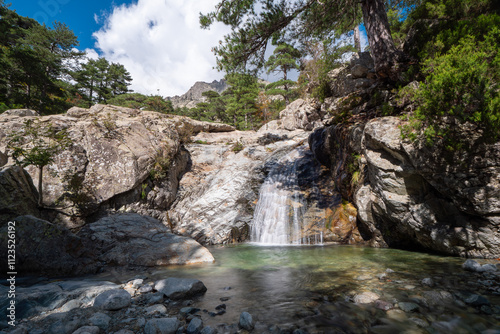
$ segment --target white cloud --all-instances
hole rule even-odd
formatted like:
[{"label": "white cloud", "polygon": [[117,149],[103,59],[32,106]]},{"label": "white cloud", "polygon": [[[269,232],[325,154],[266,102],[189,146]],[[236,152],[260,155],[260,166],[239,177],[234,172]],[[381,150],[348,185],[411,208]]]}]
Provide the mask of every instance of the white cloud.
[{"label": "white cloud", "polygon": [[210,30],[201,30],[198,20],[200,12],[206,13],[214,9],[217,0],[138,0],[137,3],[115,7],[111,13],[104,19],[104,26],[92,35],[98,40],[95,45],[102,55],[110,61],[123,64],[131,74],[134,79],[130,88],[137,92],[148,94],[156,94],[158,88],[162,96],[172,96],[184,93],[197,81],[210,81],[222,78],[223,74],[212,69],[215,65],[215,57],[211,50],[225,34],[229,32],[229,28],[221,25],[213,25]]}]

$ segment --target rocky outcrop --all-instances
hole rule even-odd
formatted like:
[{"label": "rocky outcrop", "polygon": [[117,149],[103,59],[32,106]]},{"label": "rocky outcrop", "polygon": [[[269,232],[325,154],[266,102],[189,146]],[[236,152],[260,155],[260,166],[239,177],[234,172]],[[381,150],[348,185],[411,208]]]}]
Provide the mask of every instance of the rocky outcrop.
[{"label": "rocky outcrop", "polygon": [[[254,216],[254,210],[259,198],[259,192],[266,176],[275,168],[280,168],[280,158],[303,144],[309,133],[302,130],[291,131],[281,130],[266,131],[262,129],[256,132],[201,133],[192,139],[194,143],[187,146],[192,160],[191,170],[184,175],[180,183],[178,197],[169,214],[175,232],[192,237],[203,244],[222,244],[249,240]],[[294,189],[303,202],[294,204],[303,206],[304,228],[306,234],[313,233],[322,234],[323,240],[344,243],[355,242],[361,240],[355,226],[355,209],[339,205],[340,198],[333,193],[333,185],[327,171],[314,161],[308,149],[295,163],[299,189]],[[321,231],[316,230],[316,226],[323,226]],[[284,177],[294,177],[290,175]]]},{"label": "rocky outcrop", "polygon": [[311,131],[315,128],[323,125],[322,121],[325,113],[321,111],[320,105],[316,100],[312,99],[305,100],[301,99],[297,99],[288,105],[284,110],[280,112],[279,128],[291,131],[298,129],[302,129],[307,131]]},{"label": "rocky outcrop", "polygon": [[[71,146],[55,157],[54,163],[46,167],[43,180],[44,206],[55,209],[47,218],[51,221],[61,223],[70,228],[78,228],[85,224],[91,215],[105,211],[116,210],[128,205],[135,204],[145,213],[161,218],[161,212],[171,204],[175,198],[179,178],[186,169],[189,158],[186,151],[182,150],[182,142],[187,141],[191,135],[200,131],[217,132],[235,130],[229,125],[195,121],[188,118],[113,106],[96,105],[89,109],[75,107],[70,109],[67,114],[38,117],[22,117],[5,113],[0,116],[0,151],[6,151],[8,134],[21,128],[25,119],[32,119],[59,129],[66,129],[72,141]],[[38,168],[29,165],[26,169],[33,179],[38,179]]]},{"label": "rocky outcrop", "polygon": [[274,142],[268,142],[266,146],[259,144],[259,138],[266,138],[265,134],[248,131],[242,132],[237,131],[226,133],[201,133],[193,139],[193,144],[187,145],[192,161],[191,169],[181,179],[177,199],[169,213],[172,224],[176,233],[189,236],[204,244],[220,244],[248,240],[250,224],[253,216],[253,209],[258,198],[259,189],[264,177],[266,161],[270,160],[295,146],[306,138],[307,133],[303,131],[290,132],[286,131]]},{"label": "rocky outcrop", "polygon": [[38,193],[28,173],[20,167],[11,165],[0,168],[0,226],[2,226],[14,218],[20,215],[26,215],[39,216],[40,213],[37,207],[38,197]]},{"label": "rocky outcrop", "polygon": [[[421,144],[403,141],[401,137],[402,120],[395,117],[375,118],[368,122],[359,137],[359,128],[351,128],[349,138],[358,138],[357,143],[351,144],[351,151],[359,154],[358,164],[361,173],[365,173],[365,181],[356,189],[353,199],[357,207],[360,231],[376,245],[425,250],[467,257],[479,257],[494,258],[500,256],[500,147],[499,143],[491,145],[480,144],[472,145],[470,150],[451,152],[438,143],[431,147]],[[332,163],[339,152],[335,150],[329,152],[324,148],[330,148],[333,141],[341,142],[347,138],[335,137],[335,131],[324,129],[311,136],[311,146],[322,163]],[[342,174],[342,168],[333,171],[334,177]]]},{"label": "rocky outcrop", "polygon": [[33,110],[29,109],[9,109],[11,110],[7,110],[2,113],[2,116],[17,116],[21,117],[30,116],[39,116],[39,113]]},{"label": "rocky outcrop", "polygon": [[81,274],[95,272],[98,266],[91,257],[87,241],[75,235],[67,229],[32,216],[20,216],[12,220],[14,230],[9,230],[10,226],[4,225],[0,231],[0,253],[1,257],[0,262],[2,268],[7,268],[7,254],[10,235],[9,231],[14,231],[13,234],[16,245],[15,251],[16,263],[15,267],[16,271],[24,275],[36,273],[43,275],[58,275]]},{"label": "rocky outcrop", "polygon": [[7,268],[7,258],[8,242],[10,235],[14,234],[16,242],[16,270],[24,275],[30,274],[57,275],[73,275],[97,272],[100,269],[120,266],[125,268],[148,267],[164,265],[170,265],[195,264],[214,261],[213,257],[207,249],[192,239],[169,233],[169,229],[156,219],[135,214],[119,214],[100,219],[94,223],[88,224],[76,235],[64,227],[30,216],[21,216],[13,219],[15,232],[9,233],[9,226],[5,225],[0,231],[0,251],[2,268]]},{"label": "rocky outcrop", "polygon": [[93,255],[100,263],[104,263],[108,266],[149,266],[193,264],[215,261],[213,257],[209,251],[194,240],[169,233],[169,229],[159,221],[150,217],[141,216],[133,213],[109,216],[87,225],[77,235],[85,239],[91,247]]},{"label": "rocky outcrop", "polygon": [[334,98],[344,97],[355,91],[368,88],[375,83],[376,75],[374,71],[374,64],[369,52],[361,52],[363,53],[354,54],[349,64],[344,65],[329,72],[328,76],[330,79],[330,89]]},{"label": "rocky outcrop", "polygon": [[202,94],[207,91],[215,91],[218,93],[222,93],[227,87],[226,81],[222,79],[219,81],[215,80],[211,83],[201,82],[202,81],[197,82],[184,94],[180,96],[175,96],[169,98],[172,103],[174,108],[180,108],[184,107],[191,108],[195,108],[197,103],[204,102],[204,98]]}]

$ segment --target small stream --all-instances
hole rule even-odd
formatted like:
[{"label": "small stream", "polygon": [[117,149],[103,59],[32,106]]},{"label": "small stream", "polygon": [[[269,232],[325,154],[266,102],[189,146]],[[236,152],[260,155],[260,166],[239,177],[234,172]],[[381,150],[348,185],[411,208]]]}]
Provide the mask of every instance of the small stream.
[{"label": "small stream", "polygon": [[[398,302],[417,301],[426,291],[472,289],[471,274],[465,274],[461,266],[463,259],[396,250],[334,245],[322,246],[259,246],[248,244],[243,244],[235,246],[215,247],[210,249],[216,259],[215,264],[158,268],[144,274],[151,280],[173,277],[195,278],[204,282],[208,289],[205,295],[195,302],[195,307],[213,312],[216,306],[224,302],[227,306],[227,313],[221,316],[212,317],[207,313],[201,313],[204,323],[213,326],[236,323],[241,311],[249,311],[262,326],[278,325],[282,328],[304,327],[311,333],[329,332],[333,325],[331,321],[342,315],[341,323],[350,323],[348,333],[365,333],[361,328],[372,327],[377,323],[391,323],[385,312],[373,306],[357,305],[352,302],[353,295],[366,291],[374,292],[383,300],[394,305]],[[500,321],[466,305],[460,310],[451,305],[449,312],[459,319],[458,328],[465,328],[478,321],[487,324],[486,329],[496,325],[500,330]],[[453,316],[447,314],[447,306],[441,305],[437,308],[421,306],[414,316],[429,323],[440,320],[453,320]],[[406,317],[392,324],[398,331],[388,331],[394,334],[403,329],[418,328]],[[102,275],[98,279],[122,280],[133,277],[129,271],[118,276]],[[500,296],[484,294],[490,301],[493,307],[500,307]],[[431,277],[438,285],[432,289],[421,284],[422,279]],[[387,274],[387,269],[395,271]],[[378,278],[385,275],[384,279]]]}]

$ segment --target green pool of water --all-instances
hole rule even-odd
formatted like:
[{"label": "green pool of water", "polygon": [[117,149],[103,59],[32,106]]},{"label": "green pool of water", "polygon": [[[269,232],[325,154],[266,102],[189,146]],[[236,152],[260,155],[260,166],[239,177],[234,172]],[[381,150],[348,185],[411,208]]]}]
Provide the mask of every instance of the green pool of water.
[{"label": "green pool of water", "polygon": [[[224,302],[227,306],[227,313],[221,316],[212,317],[207,313],[203,313],[204,324],[237,323],[241,311],[248,311],[258,321],[268,325],[277,325],[283,328],[297,325],[312,332],[333,326],[328,322],[345,305],[349,309],[350,317],[386,317],[386,313],[372,306],[359,308],[352,303],[353,296],[364,291],[374,292],[383,300],[392,303],[408,301],[413,297],[432,289],[421,284],[423,278],[431,277],[439,284],[435,289],[448,291],[466,288],[471,274],[463,272],[461,266],[465,259],[438,256],[392,249],[381,249],[339,245],[313,246],[266,247],[249,244],[209,248],[217,261],[212,264],[189,266],[177,266],[151,269],[146,275],[153,280],[169,277],[199,278],[209,289],[201,299],[195,300],[195,307],[214,312],[216,306]],[[426,318],[429,323],[440,320],[440,315],[428,315],[429,310],[422,309],[416,316]],[[461,316],[483,316],[465,306]],[[364,327],[376,326],[378,321],[384,324],[382,320],[366,320]],[[500,305],[498,296],[488,295],[492,304]],[[495,326],[496,319],[491,317],[486,327]],[[386,279],[378,279],[383,272],[387,275]],[[352,327],[360,323],[353,321]],[[469,321],[477,322],[475,318]]]}]

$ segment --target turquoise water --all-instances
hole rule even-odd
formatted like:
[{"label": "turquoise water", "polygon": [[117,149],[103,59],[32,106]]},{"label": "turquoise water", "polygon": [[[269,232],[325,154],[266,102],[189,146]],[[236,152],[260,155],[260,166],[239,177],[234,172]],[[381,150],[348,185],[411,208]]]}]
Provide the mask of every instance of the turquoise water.
[{"label": "turquoise water", "polygon": [[[221,298],[227,306],[227,313],[221,316],[212,317],[207,313],[202,314],[205,324],[214,325],[222,323],[236,324],[241,311],[248,311],[260,322],[266,325],[277,325],[283,328],[298,326],[312,332],[323,330],[330,327],[329,320],[336,317],[335,312],[348,309],[346,317],[353,318],[351,326],[371,327],[379,323],[390,323],[385,312],[375,308],[354,306],[352,296],[365,291],[375,292],[383,300],[393,303],[406,301],[431,289],[421,285],[422,278],[431,277],[439,284],[437,290],[452,291],[467,288],[468,280],[475,279],[460,268],[465,259],[438,256],[392,249],[381,249],[339,245],[311,246],[266,247],[249,244],[209,248],[217,261],[212,264],[156,268],[146,273],[150,280],[155,280],[167,277],[187,277],[202,280],[208,289],[207,293],[195,302],[196,307],[214,312],[216,306],[222,303]],[[497,325],[499,321],[489,316],[477,315],[475,310],[464,306],[461,316],[466,323],[476,323],[479,319],[487,322],[486,328]],[[423,318],[428,322],[440,320],[439,315],[432,315],[433,309],[422,308],[416,316]],[[395,272],[387,274],[389,279],[381,280],[377,277],[388,269]],[[499,305],[498,296],[486,295],[494,305]],[[360,323],[355,317],[374,318],[368,323]],[[412,328],[412,322],[405,323],[398,320],[398,326]]]}]

